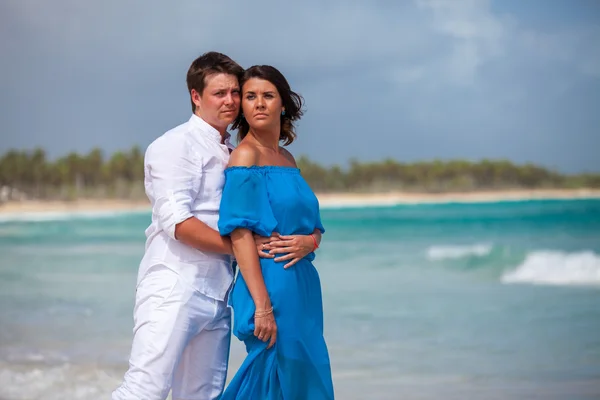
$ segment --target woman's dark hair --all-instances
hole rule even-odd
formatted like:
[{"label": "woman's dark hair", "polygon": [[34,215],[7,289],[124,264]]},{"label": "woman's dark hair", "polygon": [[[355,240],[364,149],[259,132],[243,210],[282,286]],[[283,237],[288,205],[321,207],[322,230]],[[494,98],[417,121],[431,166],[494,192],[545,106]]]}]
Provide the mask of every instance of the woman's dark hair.
[{"label": "woman's dark hair", "polygon": [[[240,80],[240,86],[243,91],[243,86],[249,79],[256,78],[266,80],[273,84],[276,88],[282,100],[282,105],[285,110],[285,114],[280,116],[281,126],[280,141],[284,141],[284,146],[291,144],[296,137],[294,122],[300,119],[303,114],[302,109],[303,100],[300,95],[292,91],[289,84],[281,72],[274,67],[267,65],[257,65],[249,68],[245,71]],[[241,112],[233,123],[232,129],[238,129],[238,141],[241,141],[247,134],[249,130],[249,125]]]}]

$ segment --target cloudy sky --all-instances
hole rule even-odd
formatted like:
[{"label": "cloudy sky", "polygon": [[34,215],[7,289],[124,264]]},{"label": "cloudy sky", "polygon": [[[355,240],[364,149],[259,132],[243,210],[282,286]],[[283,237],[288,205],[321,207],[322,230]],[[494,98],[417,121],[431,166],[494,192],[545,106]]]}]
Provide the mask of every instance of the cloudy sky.
[{"label": "cloudy sky", "polygon": [[86,152],[97,145],[108,153],[138,145],[144,148],[164,131],[188,119],[191,112],[184,77],[191,60],[207,50],[224,51],[244,66],[269,63],[279,68],[306,101],[306,113],[299,126],[299,139],[289,149],[326,165],[344,164],[351,158],[372,162],[389,157],[404,161],[463,158],[472,160],[506,158],[519,163],[532,162],[567,172],[600,171],[600,0],[386,0],[220,1],[108,0],[89,2],[78,0],[1,0],[0,5],[0,154],[11,148],[30,149],[41,145],[53,158],[73,151]]}]

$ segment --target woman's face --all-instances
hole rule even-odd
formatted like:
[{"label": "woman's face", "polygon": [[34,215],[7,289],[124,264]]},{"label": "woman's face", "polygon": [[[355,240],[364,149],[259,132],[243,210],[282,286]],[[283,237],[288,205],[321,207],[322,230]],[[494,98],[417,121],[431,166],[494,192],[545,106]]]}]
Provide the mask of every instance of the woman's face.
[{"label": "woman's face", "polygon": [[276,87],[269,81],[257,78],[251,78],[243,85],[242,92],[242,111],[246,120],[251,128],[260,130],[272,128],[280,129],[280,119],[283,109],[282,104],[282,100]]}]

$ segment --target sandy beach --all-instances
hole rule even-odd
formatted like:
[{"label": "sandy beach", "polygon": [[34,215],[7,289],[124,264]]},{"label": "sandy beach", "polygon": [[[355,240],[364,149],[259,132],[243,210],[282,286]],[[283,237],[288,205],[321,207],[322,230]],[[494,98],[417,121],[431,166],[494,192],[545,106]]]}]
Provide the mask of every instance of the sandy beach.
[{"label": "sandy beach", "polygon": [[19,214],[42,213],[82,212],[99,211],[142,211],[150,209],[148,201],[133,201],[108,199],[104,200],[88,200],[82,199],[74,201],[48,201],[36,200],[14,201],[5,203],[0,205],[0,214]]},{"label": "sandy beach", "polygon": [[485,191],[465,193],[411,193],[399,192],[355,194],[350,193],[330,194],[319,194],[318,196],[321,206],[326,207],[376,206],[411,204],[460,203],[473,203],[507,201],[520,201],[545,199],[549,200],[572,199],[600,199],[600,189],[579,189],[575,190],[557,189],[549,190],[523,190]]},{"label": "sandy beach", "polygon": [[[523,190],[463,193],[440,193],[436,194],[392,192],[388,193],[335,193],[317,194],[320,203],[323,208],[353,207],[360,206],[386,206],[406,204],[459,203],[470,203],[508,201],[518,201],[540,199],[587,199],[595,198],[600,199],[600,190],[584,189],[573,190],[556,189],[552,190]],[[141,211],[149,210],[149,202],[140,200],[134,201],[108,199],[104,200],[90,200],[82,199],[74,201],[47,201],[35,200],[10,202],[0,205],[0,215],[17,215],[37,213],[53,213],[108,212],[118,212]]]}]

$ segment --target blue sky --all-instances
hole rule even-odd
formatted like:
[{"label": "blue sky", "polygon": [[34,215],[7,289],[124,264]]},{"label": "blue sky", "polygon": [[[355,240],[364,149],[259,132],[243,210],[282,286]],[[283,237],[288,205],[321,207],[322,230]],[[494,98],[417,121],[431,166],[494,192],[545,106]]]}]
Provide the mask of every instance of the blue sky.
[{"label": "blue sky", "polygon": [[431,0],[399,1],[306,0],[291,3],[271,0],[213,2],[186,0],[168,3],[162,0],[83,2],[79,0],[3,0],[0,4],[0,151],[44,147],[52,158],[74,151],[86,152],[97,145],[107,153],[137,145],[144,148],[158,135],[189,118],[191,112],[184,77],[191,60],[208,50],[225,52],[245,67],[257,64],[272,64],[280,69],[306,101],[306,113],[299,125],[299,139],[289,149],[297,156],[304,154],[325,165],[344,164],[351,158],[374,162],[388,157],[407,162],[436,159],[509,159],[517,163],[532,162],[565,172],[600,171],[600,2],[593,0]]}]

